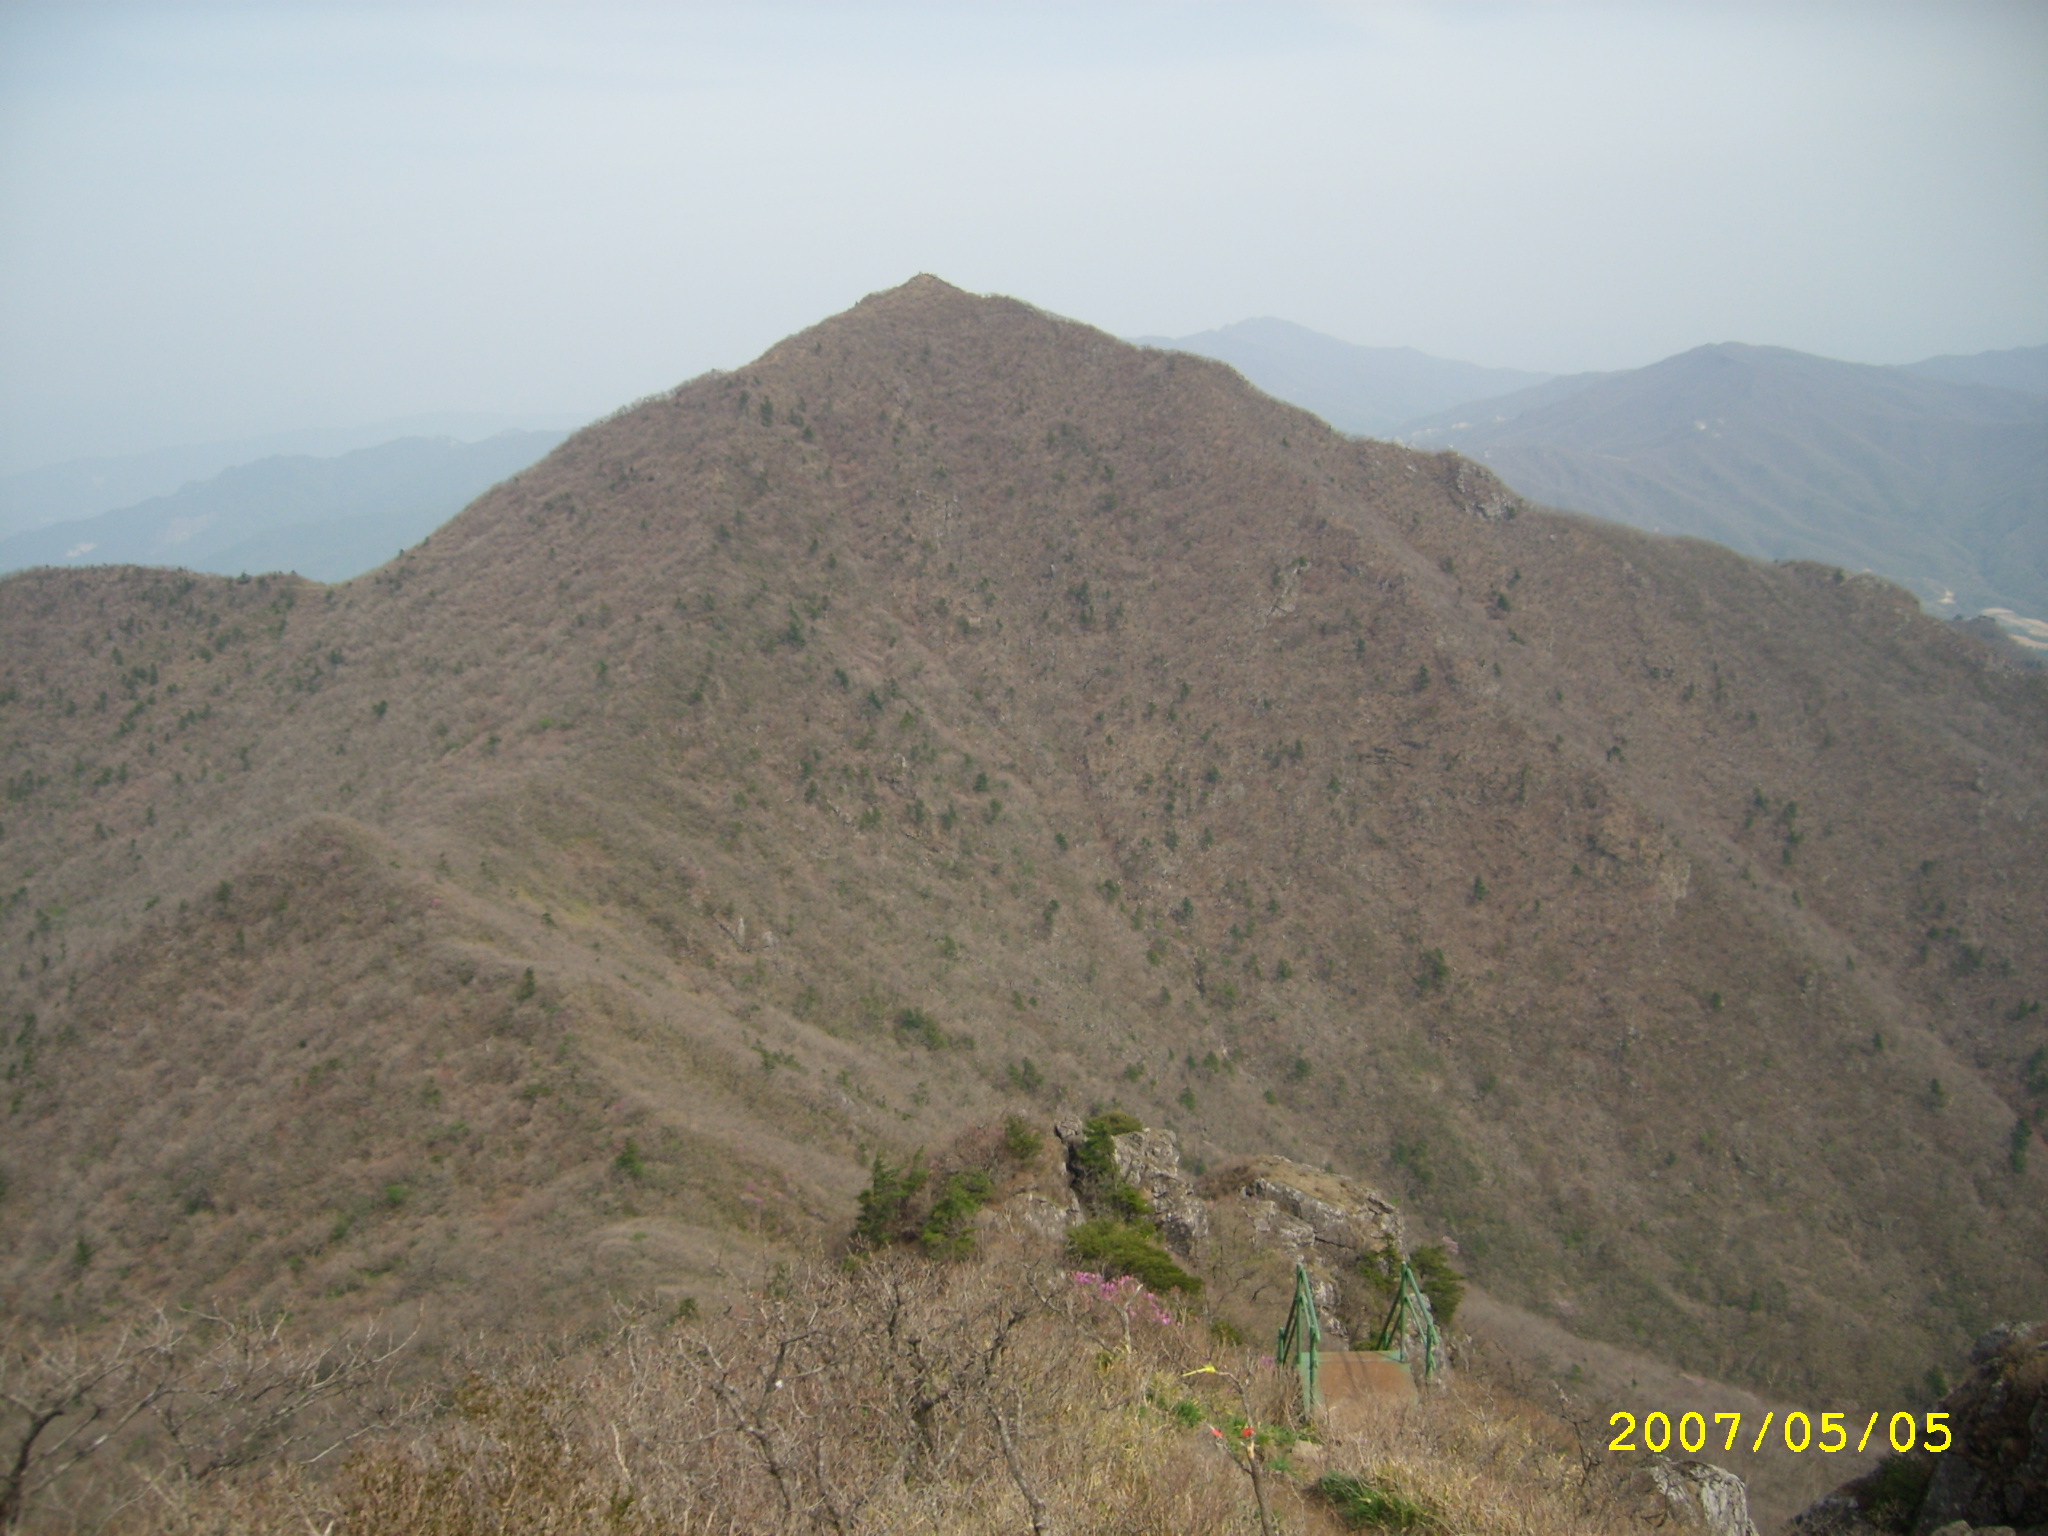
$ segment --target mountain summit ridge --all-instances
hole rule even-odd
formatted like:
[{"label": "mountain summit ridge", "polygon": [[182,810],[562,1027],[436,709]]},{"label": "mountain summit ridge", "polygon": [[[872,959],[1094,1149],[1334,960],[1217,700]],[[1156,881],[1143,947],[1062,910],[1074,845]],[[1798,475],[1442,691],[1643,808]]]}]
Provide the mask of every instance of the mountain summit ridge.
[{"label": "mountain summit ridge", "polygon": [[1884,583],[1809,564],[1778,567],[1525,504],[1476,462],[1341,436],[1206,359],[1133,347],[1079,324],[922,278],[585,429],[378,572],[338,586],[141,571],[34,572],[0,581],[0,760],[6,768],[1,984],[17,1110],[0,1124],[10,1237],[0,1296],[17,1315],[61,1323],[146,1285],[334,1312],[418,1302],[475,1324],[585,1315],[609,1296],[710,1294],[747,1255],[786,1251],[843,1222],[875,1149],[908,1150],[1019,1106],[1125,1102],[1200,1158],[1268,1151],[1389,1186],[1422,1231],[1453,1234],[1488,1289],[1586,1332],[1761,1387],[1883,1397],[1968,1341],[1980,1316],[2040,1309],[2044,1169],[2028,1161],[2048,945],[2040,847],[2048,694]]}]

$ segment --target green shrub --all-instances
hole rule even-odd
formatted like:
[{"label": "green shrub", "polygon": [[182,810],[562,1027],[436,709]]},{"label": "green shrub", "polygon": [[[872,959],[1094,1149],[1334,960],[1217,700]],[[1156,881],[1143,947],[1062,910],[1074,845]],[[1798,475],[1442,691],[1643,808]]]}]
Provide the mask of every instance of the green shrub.
[{"label": "green shrub", "polygon": [[[1449,1328],[1465,1293],[1464,1277],[1452,1267],[1447,1251],[1437,1244],[1413,1250],[1407,1260],[1430,1304],[1431,1310],[1440,1328]],[[1368,1291],[1369,1307],[1375,1316],[1375,1327],[1391,1305],[1399,1287],[1402,1256],[1390,1241],[1376,1252],[1362,1256],[1357,1270]]]},{"label": "green shrub", "polygon": [[1366,1288],[1375,1311],[1382,1311],[1390,1305],[1398,1289],[1401,1259],[1398,1249],[1389,1240],[1377,1251],[1363,1254],[1358,1262],[1358,1273]]},{"label": "green shrub", "polygon": [[1120,1110],[1110,1110],[1092,1116],[1085,1124],[1082,1145],[1076,1156],[1084,1174],[1092,1178],[1107,1180],[1115,1178],[1114,1141],[1116,1137],[1141,1131],[1146,1128],[1136,1116]]},{"label": "green shrub", "polygon": [[942,1029],[932,1016],[921,1009],[907,1008],[900,1013],[896,1022],[896,1029],[900,1037],[934,1051],[943,1050],[948,1042]]},{"label": "green shrub", "polygon": [[645,1175],[645,1164],[633,1139],[627,1138],[623,1148],[614,1159],[615,1167],[633,1181],[639,1181]]},{"label": "green shrub", "polygon": [[974,1237],[970,1223],[973,1217],[987,1202],[993,1191],[993,1182],[987,1174],[976,1168],[956,1173],[948,1178],[919,1234],[920,1245],[928,1255],[941,1258],[965,1259],[973,1253]]},{"label": "green shrub", "polygon": [[1874,1470],[1861,1481],[1856,1493],[1856,1502],[1873,1523],[1882,1528],[1904,1531],[1910,1527],[1925,1496],[1933,1471],[1931,1460],[1915,1456],[1891,1454],[1885,1456]]},{"label": "green shrub", "polygon": [[1421,968],[1416,977],[1416,984],[1419,995],[1428,995],[1441,989],[1450,975],[1450,968],[1441,948],[1433,948],[1423,952]]},{"label": "green shrub", "polygon": [[1464,1277],[1453,1268],[1446,1250],[1437,1244],[1417,1249],[1410,1255],[1410,1264],[1429,1302],[1439,1328],[1449,1328],[1465,1293]]},{"label": "green shrub", "polygon": [[1113,1143],[1116,1137],[1144,1130],[1143,1122],[1125,1111],[1111,1110],[1093,1115],[1085,1124],[1082,1143],[1074,1155],[1077,1192],[1085,1207],[1096,1214],[1107,1213],[1127,1221],[1145,1221],[1150,1216],[1150,1205],[1143,1193],[1117,1176]]},{"label": "green shrub", "polygon": [[1041,1133],[1021,1117],[1013,1115],[1005,1119],[1003,1142],[1004,1150],[1014,1161],[1027,1163],[1037,1158],[1043,1146],[1044,1139]]},{"label": "green shrub", "polygon": [[1157,1294],[1178,1290],[1193,1296],[1202,1290],[1202,1281],[1181,1268],[1161,1245],[1149,1223],[1141,1224],[1110,1218],[1099,1218],[1076,1225],[1067,1236],[1070,1259],[1105,1275],[1131,1275]]},{"label": "green shrub", "polygon": [[1328,1474],[1315,1484],[1316,1491],[1330,1503],[1348,1528],[1427,1533],[1444,1529],[1426,1509],[1406,1496],[1383,1486],[1371,1478],[1342,1474]]},{"label": "green shrub", "polygon": [[905,1167],[892,1166],[877,1152],[871,1167],[871,1183],[858,1197],[859,1214],[855,1224],[855,1235],[870,1246],[881,1246],[895,1239],[899,1234],[905,1208],[928,1180],[922,1152],[920,1148]]}]

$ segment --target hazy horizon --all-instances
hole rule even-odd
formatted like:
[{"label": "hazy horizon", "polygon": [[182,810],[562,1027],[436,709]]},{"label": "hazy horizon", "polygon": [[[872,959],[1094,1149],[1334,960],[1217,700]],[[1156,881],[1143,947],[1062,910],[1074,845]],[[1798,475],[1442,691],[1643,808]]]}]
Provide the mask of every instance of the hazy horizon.
[{"label": "hazy horizon", "polygon": [[73,458],[446,411],[588,418],[707,370],[739,366],[785,335],[924,270],[974,291],[1007,293],[1122,335],[1186,336],[1268,314],[1350,342],[1543,373],[1636,367],[1711,341],[1741,340],[1877,364],[2038,344],[2048,335],[2048,19],[2041,6],[1188,4],[593,7],[69,6],[0,6],[0,473]]}]

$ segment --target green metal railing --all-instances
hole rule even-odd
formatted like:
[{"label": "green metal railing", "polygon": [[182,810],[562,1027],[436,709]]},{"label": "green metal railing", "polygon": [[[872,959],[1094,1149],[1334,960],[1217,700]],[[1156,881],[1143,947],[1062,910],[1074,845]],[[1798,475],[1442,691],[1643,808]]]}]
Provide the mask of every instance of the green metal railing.
[{"label": "green metal railing", "polygon": [[1395,1296],[1386,1319],[1375,1340],[1374,1348],[1403,1364],[1408,1364],[1405,1341],[1411,1333],[1418,1334],[1422,1352],[1423,1380],[1434,1381],[1442,1369],[1442,1343],[1430,1302],[1405,1258],[1401,1265]]},{"label": "green metal railing", "polygon": [[1321,1330],[1310,1277],[1304,1265],[1297,1262],[1293,1303],[1277,1338],[1275,1359],[1277,1364],[1296,1371],[1300,1380],[1304,1408],[1312,1410],[1322,1405],[1319,1381],[1319,1358],[1321,1351]]},{"label": "green metal railing", "polygon": [[[1399,1364],[1410,1364],[1406,1340],[1415,1336],[1420,1343],[1423,1380],[1436,1381],[1443,1366],[1443,1346],[1430,1303],[1411,1267],[1403,1260],[1393,1301],[1370,1349]],[[1324,1404],[1320,1386],[1321,1328],[1311,1279],[1305,1265],[1296,1263],[1293,1302],[1276,1340],[1275,1361],[1282,1368],[1294,1370],[1300,1382],[1303,1406],[1311,1412]]]}]

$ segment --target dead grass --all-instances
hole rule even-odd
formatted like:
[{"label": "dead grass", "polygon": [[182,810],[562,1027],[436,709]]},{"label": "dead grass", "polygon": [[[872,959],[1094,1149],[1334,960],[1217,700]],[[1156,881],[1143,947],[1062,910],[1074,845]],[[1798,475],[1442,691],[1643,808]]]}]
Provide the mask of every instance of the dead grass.
[{"label": "dead grass", "polygon": [[718,1319],[632,1322],[581,1346],[475,1358],[431,1427],[358,1452],[337,1477],[282,1470],[234,1484],[146,1480],[137,1491],[136,1528],[269,1534],[317,1529],[339,1536],[481,1536],[520,1532],[1055,1532],[1070,1536],[1178,1536],[1259,1531],[1260,1515],[1240,1430],[1257,1425],[1263,1489],[1274,1531],[1315,1534],[1343,1528],[1315,1482],[1334,1473],[1364,1478],[1425,1515],[1427,1530],[1525,1536],[1601,1536],[1630,1530],[1621,1470],[1575,1461],[1558,1422],[1477,1383],[1428,1394],[1418,1409],[1378,1417],[1323,1445],[1301,1435],[1285,1377],[1250,1353],[1218,1346],[1195,1316],[1162,1325],[1145,1312],[1129,1318],[1057,1269],[1011,1255],[954,1267],[893,1255],[859,1265],[778,1272]]}]

